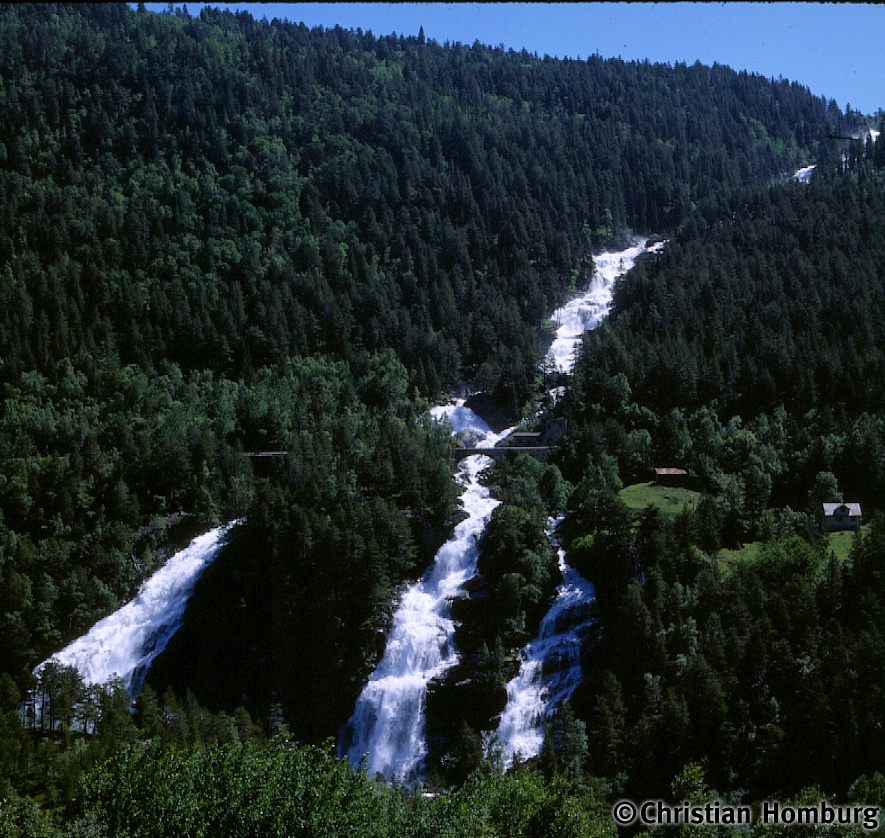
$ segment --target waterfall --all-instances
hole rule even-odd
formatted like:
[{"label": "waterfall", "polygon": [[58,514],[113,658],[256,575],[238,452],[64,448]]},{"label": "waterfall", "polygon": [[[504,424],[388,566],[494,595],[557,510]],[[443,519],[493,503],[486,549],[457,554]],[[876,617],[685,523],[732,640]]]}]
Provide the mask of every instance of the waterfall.
[{"label": "waterfall", "polygon": [[[192,540],[188,546],[174,555],[144,583],[135,598],[115,612],[96,623],[88,632],[48,659],[77,669],[86,684],[104,683],[116,675],[122,678],[129,693],[135,697],[141,689],[151,663],[166,647],[170,639],[182,624],[185,608],[198,578],[218,554],[236,521],[223,526],[215,528]],[[45,661],[34,670],[36,674],[43,668]]]},{"label": "waterfall", "polygon": [[[463,459],[459,479],[466,488],[460,500],[466,515],[420,580],[406,588],[397,605],[384,654],[360,695],[339,745],[339,754],[357,765],[365,758],[370,769],[389,779],[408,780],[420,775],[427,752],[425,736],[425,698],[428,683],[459,662],[450,610],[451,600],[463,594],[463,584],[477,572],[478,543],[497,503],[479,483],[478,475],[488,463],[488,457],[476,456]],[[508,700],[499,728],[508,763],[518,749],[526,758],[540,751],[542,718],[570,695],[582,678],[579,657],[582,641],[592,629],[593,586],[565,563],[560,549],[560,566],[563,576],[552,607],[543,620],[539,637],[522,651],[523,662],[516,678],[507,686]],[[588,288],[553,315],[560,325],[549,353],[558,370],[571,371],[584,331],[597,325],[609,311],[614,280],[632,267],[638,254],[661,248],[660,242],[650,246],[636,240],[628,250],[595,256],[595,272]],[[431,409],[432,416],[449,421],[454,431],[469,447],[492,447],[513,429],[495,435],[489,426],[461,401]]]},{"label": "waterfall", "polygon": [[[397,606],[383,656],[359,697],[339,751],[357,765],[365,757],[371,769],[389,779],[408,780],[420,775],[427,752],[425,734],[425,698],[427,684],[459,661],[454,642],[455,625],[450,616],[451,600],[463,594],[463,584],[476,574],[479,540],[498,502],[490,497],[488,489],[479,484],[479,474],[490,462],[486,456],[471,456],[461,462],[459,479],[465,488],[460,501],[467,518],[457,525],[451,538],[440,548],[433,562],[419,581],[405,590]],[[467,436],[472,445],[478,440],[490,447],[509,433],[494,434],[486,423],[460,401],[455,404],[433,408],[431,412],[438,419],[447,418],[456,433]]]},{"label": "waterfall", "polygon": [[602,253],[594,257],[594,272],[588,287],[555,312],[553,318],[558,325],[556,336],[547,354],[560,372],[570,372],[574,365],[576,349],[581,343],[584,332],[597,326],[608,313],[612,300],[613,286],[616,279],[628,271],[640,253],[658,251],[662,245],[661,241],[649,246],[637,239],[630,247],[622,251]]},{"label": "waterfall", "polygon": [[566,563],[563,549],[558,547],[559,565],[563,579],[557,590],[553,604],[541,622],[538,636],[522,650],[519,673],[507,685],[507,703],[501,715],[498,731],[504,749],[505,765],[509,766],[518,752],[525,759],[540,753],[543,740],[543,722],[570,697],[581,681],[582,673],[580,657],[582,647],[595,625],[595,592],[592,584]]},{"label": "waterfall", "polygon": [[[498,733],[504,749],[505,763],[509,766],[517,752],[524,758],[534,757],[540,752],[543,740],[543,724],[572,694],[581,680],[580,649],[593,629],[595,595],[593,585],[566,563],[563,550],[558,548],[562,581],[557,590],[552,606],[542,621],[538,636],[522,649],[520,668],[516,676],[506,685],[507,701],[500,718]],[[576,349],[580,345],[584,331],[595,327],[608,314],[615,280],[630,269],[640,253],[659,250],[664,244],[658,241],[649,246],[637,241],[625,251],[596,255],[594,276],[588,288],[555,313],[555,318],[561,325],[547,355],[560,371],[569,372],[574,367]],[[553,521],[550,526],[551,533],[559,521]]]}]

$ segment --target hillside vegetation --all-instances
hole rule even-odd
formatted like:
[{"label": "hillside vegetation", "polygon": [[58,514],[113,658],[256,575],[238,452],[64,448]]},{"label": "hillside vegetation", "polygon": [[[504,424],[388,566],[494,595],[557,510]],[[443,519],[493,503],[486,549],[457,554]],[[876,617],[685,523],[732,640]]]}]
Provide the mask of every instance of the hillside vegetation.
[{"label": "hillside vegetation", "polygon": [[[696,202],[746,178],[771,179],[830,148],[822,139],[844,117],[803,88],[717,68],[544,60],[501,50],[320,30],[206,9],[196,18],[133,11],[125,6],[22,5],[4,9],[0,17],[0,377],[4,401],[0,445],[6,469],[0,491],[5,583],[0,666],[17,677],[132,593],[164,528],[149,523],[181,512],[226,519],[249,511],[257,490],[240,450],[298,450],[286,468],[299,478],[276,484],[288,510],[301,503],[322,517],[330,500],[347,517],[343,486],[356,486],[365,502],[409,513],[405,554],[431,546],[451,507],[454,489],[437,488],[445,446],[414,459],[405,453],[428,433],[407,417],[420,407],[413,397],[470,381],[515,410],[532,394],[540,320],[589,267],[591,247],[618,239],[629,228],[670,230]],[[378,619],[411,561],[395,561],[370,609]],[[417,467],[416,497],[398,493],[402,469]],[[349,542],[343,554],[362,566],[361,548]],[[405,424],[395,433],[383,413]],[[383,434],[368,432],[377,413]],[[323,556],[318,537],[308,553]]]},{"label": "hillside vegetation", "polygon": [[[816,503],[841,489],[873,511],[885,502],[882,370],[883,145],[828,141],[863,124],[800,85],[714,67],[545,58],[493,48],[303,26],[213,10],[157,15],[123,5],[34,4],[0,8],[0,801],[0,831],[102,835],[129,828],[133,777],[155,778],[145,834],[169,834],[167,774],[191,777],[175,811],[222,819],[201,772],[243,788],[274,766],[305,763],[325,784],[319,798],[342,824],[414,823],[417,834],[473,833],[541,834],[555,820],[565,834],[610,834],[595,805],[621,792],[665,794],[672,787],[766,794],[814,783],[838,794],[882,765],[881,526],[873,522],[844,564],[829,563],[814,520]],[[455,519],[457,492],[446,431],[423,418],[430,399],[463,386],[490,394],[498,410],[516,417],[538,393],[541,323],[592,270],[592,253],[637,233],[670,237],[662,257],[648,256],[617,288],[611,322],[590,336],[561,405],[570,434],[552,463],[504,462],[488,475],[502,501],[483,543],[474,597],[461,605],[462,667],[428,699],[436,783],[463,789],[434,803],[399,790],[379,790],[314,747],[336,735],[382,646],[396,590],[423,570]],[[119,683],[89,690],[68,672],[38,684],[57,718],[25,731],[14,708],[34,684],[33,667],[124,601],[169,551],[177,522],[195,526],[240,517],[246,522],[196,588],[185,626],[158,662],[133,716]],[[598,585],[602,642],[585,651],[586,684],[551,727],[539,764],[502,780],[488,734],[517,650],[534,633],[557,578],[544,522],[561,510],[571,560]],[[684,465],[704,492],[675,517],[625,509],[616,493],[660,464]],[[716,551],[764,540],[759,560],[717,577]],[[783,182],[813,160],[819,173],[809,186]],[[270,450],[287,455],[255,469],[243,453]],[[300,808],[279,814],[293,832]],[[696,731],[672,748],[673,731]],[[305,835],[332,828],[311,820]]]},{"label": "hillside vegetation", "polygon": [[[720,791],[740,789],[752,800],[814,786],[840,798],[882,770],[885,744],[878,721],[885,707],[883,612],[885,605],[885,493],[885,406],[881,387],[885,340],[881,319],[885,252],[875,231],[885,225],[885,181],[877,145],[837,170],[821,173],[810,184],[746,190],[727,203],[700,211],[674,238],[660,258],[645,260],[617,286],[612,314],[603,326],[587,336],[566,405],[571,417],[569,439],[560,464],[566,477],[577,482],[565,524],[572,538],[569,558],[596,584],[603,630],[599,644],[585,653],[585,680],[575,697],[573,711],[589,733],[584,770],[609,777],[622,772],[633,795],[665,794],[672,779],[687,762],[703,765],[710,784]],[[627,482],[663,463],[685,467],[702,495],[674,518],[653,507],[633,513],[616,493]],[[822,502],[841,499],[861,502],[867,524],[854,538],[828,538],[820,528]]]},{"label": "hillside vegetation", "polygon": [[60,357],[108,354],[150,369],[166,363],[237,377],[295,355],[320,352],[349,360],[393,346],[422,392],[472,381],[522,407],[537,358],[536,329],[571,283],[587,275],[592,248],[620,239],[626,230],[670,232],[700,200],[752,180],[773,181],[802,163],[834,153],[825,136],[844,122],[839,111],[800,86],[716,67],[540,60],[524,53],[318,29],[205,9],[198,18],[137,13],[123,6],[37,6],[4,10],[0,31],[2,85],[0,258],[4,265],[0,345],[7,379],[32,368],[49,375]]}]

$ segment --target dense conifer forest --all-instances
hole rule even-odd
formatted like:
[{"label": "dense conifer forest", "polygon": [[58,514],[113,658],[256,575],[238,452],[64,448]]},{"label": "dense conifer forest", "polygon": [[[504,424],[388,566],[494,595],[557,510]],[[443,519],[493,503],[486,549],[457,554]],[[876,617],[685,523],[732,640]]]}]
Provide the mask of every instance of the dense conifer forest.
[{"label": "dense conifer forest", "polygon": [[[815,785],[844,797],[859,775],[882,771],[885,748],[879,724],[885,704],[882,639],[885,434],[881,381],[885,336],[881,321],[885,253],[876,231],[885,221],[885,183],[880,162],[871,153],[853,169],[822,173],[810,183],[742,191],[740,197],[700,211],[674,238],[660,258],[643,262],[617,286],[612,314],[602,327],[587,336],[571,394],[573,419],[562,471],[580,482],[570,500],[573,558],[597,584],[603,625],[611,628],[588,657],[588,675],[575,709],[588,722],[592,772],[626,771],[629,789],[664,788],[686,760],[702,760],[716,788],[742,788],[756,796]],[[701,500],[669,521],[652,508],[631,519],[616,491],[663,462],[683,465],[694,478]],[[870,524],[853,540],[849,556],[838,559],[820,529],[821,502],[859,500]],[[740,561],[730,566],[722,560],[728,548],[739,550]],[[591,462],[605,479],[587,480]],[[747,562],[748,543],[760,552]]]},{"label": "dense conifer forest", "polygon": [[[866,120],[796,84],[715,67],[542,58],[509,50],[265,21],[215,10],[157,15],[122,5],[37,5],[0,9],[0,835],[235,834],[614,835],[609,805],[620,795],[700,800],[826,795],[885,805],[885,577],[885,425],[883,291],[885,272],[885,142],[828,140],[867,128]],[[540,408],[568,421],[568,435],[546,465],[525,457],[499,461],[486,475],[501,502],[486,533],[470,596],[458,604],[460,666],[432,686],[427,702],[434,798],[379,783],[334,758],[331,745],[380,653],[398,589],[425,569],[458,516],[449,434],[425,415],[430,401],[461,388],[488,394],[498,410],[529,425]],[[87,687],[71,671],[49,667],[36,683],[33,667],[123,603],[191,530],[241,517],[231,543],[199,582],[184,623],[133,705],[121,683]],[[583,652],[584,684],[550,724],[541,756],[504,774],[491,732],[519,648],[535,634],[558,576],[544,523],[558,512],[570,562],[597,585],[600,630]],[[586,338],[579,363],[555,407],[544,397],[540,362],[550,314],[592,270],[592,252],[639,234],[670,239],[619,282],[610,319]],[[649,479],[658,464],[686,468],[696,500],[677,514],[628,508],[619,491]],[[863,503],[867,526],[839,556],[819,527],[819,503],[837,497]],[[791,182],[792,171],[816,162],[810,184]],[[260,464],[243,453],[274,450],[287,455]],[[42,719],[19,712],[41,694]]]}]

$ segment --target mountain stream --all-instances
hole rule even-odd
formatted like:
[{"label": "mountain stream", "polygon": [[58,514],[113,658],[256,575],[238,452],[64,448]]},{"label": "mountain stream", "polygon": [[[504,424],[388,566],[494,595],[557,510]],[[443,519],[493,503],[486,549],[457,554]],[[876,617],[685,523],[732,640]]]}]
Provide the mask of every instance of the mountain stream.
[{"label": "mountain stream", "polygon": [[[424,704],[428,683],[459,661],[453,639],[455,627],[450,615],[451,600],[464,594],[463,584],[476,574],[479,541],[497,503],[479,482],[479,474],[490,462],[486,456],[471,456],[462,460],[460,479],[466,488],[460,499],[467,518],[460,523],[420,580],[406,589],[398,604],[384,654],[359,697],[338,751],[357,765],[364,758],[371,770],[391,779],[408,780],[420,776],[427,751],[424,729]],[[592,626],[593,585],[566,564],[562,549],[558,550],[563,578],[537,637],[522,650],[520,672],[507,686],[508,701],[500,720],[499,731],[508,764],[517,751],[526,759],[540,752],[544,719],[571,695],[581,678],[580,655],[581,642]],[[659,249],[663,244],[635,241],[628,249],[594,256],[595,270],[589,286],[554,314],[559,329],[547,355],[558,371],[570,372],[584,332],[595,327],[609,312],[614,281],[630,269],[640,253]],[[461,435],[469,446],[492,447],[514,429],[495,435],[481,418],[459,402],[431,409],[437,419],[447,418],[456,436]]]}]

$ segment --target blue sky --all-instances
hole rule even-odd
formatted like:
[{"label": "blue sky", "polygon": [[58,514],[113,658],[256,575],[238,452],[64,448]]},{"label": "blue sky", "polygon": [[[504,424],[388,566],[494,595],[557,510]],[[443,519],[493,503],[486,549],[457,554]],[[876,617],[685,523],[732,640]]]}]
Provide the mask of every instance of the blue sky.
[{"label": "blue sky", "polygon": [[[344,3],[212,3],[208,5],[247,10],[256,18],[281,18],[313,26],[357,28],[379,35],[397,34],[416,35],[422,25],[428,40],[497,45],[560,57],[585,58],[590,54],[661,62],[718,63],[776,78],[780,76],[806,85],[816,94],[837,100],[838,105],[873,115],[885,107],[885,5],[842,3],[727,3]],[[195,15],[205,3],[189,3],[188,11]],[[147,4],[148,9],[163,10],[167,4]]]}]

